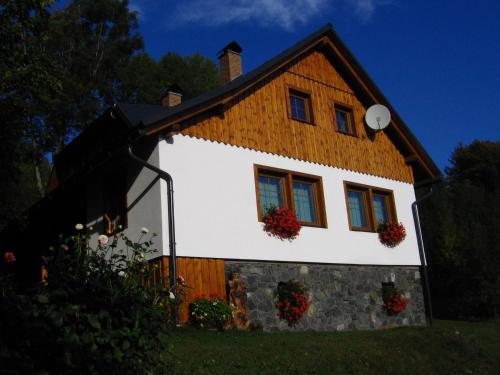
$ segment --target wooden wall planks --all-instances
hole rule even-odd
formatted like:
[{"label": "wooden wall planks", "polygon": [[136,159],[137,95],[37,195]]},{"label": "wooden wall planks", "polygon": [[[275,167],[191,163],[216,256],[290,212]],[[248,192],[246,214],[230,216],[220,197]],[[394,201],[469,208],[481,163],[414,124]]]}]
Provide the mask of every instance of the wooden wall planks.
[{"label": "wooden wall planks", "polygon": [[[385,133],[381,132],[374,135],[368,134],[363,122],[363,117],[366,110],[347,83],[335,69],[322,52],[314,51],[296,62],[292,63],[229,103],[223,116],[211,115],[200,116],[183,124],[182,134],[299,159],[330,166],[342,168],[410,183],[414,182],[411,167],[406,164],[403,156]],[[287,100],[287,91],[289,86],[297,87],[311,92],[311,98],[313,107],[314,125],[301,122],[289,118]],[[357,137],[340,133],[335,130],[333,106],[334,102],[344,103],[353,107]]]},{"label": "wooden wall planks", "polygon": [[[203,294],[204,295],[216,294],[226,299],[226,284],[224,266],[224,260],[220,259],[196,258],[178,257],[176,263],[178,276],[182,275],[185,279],[188,286],[185,302],[181,306],[179,311],[181,324],[188,322],[188,306],[194,296]],[[165,286],[168,286],[169,270],[169,257],[165,257],[157,258],[151,261],[152,266],[158,266],[158,272],[154,272],[153,277],[153,283],[161,283]]]}]

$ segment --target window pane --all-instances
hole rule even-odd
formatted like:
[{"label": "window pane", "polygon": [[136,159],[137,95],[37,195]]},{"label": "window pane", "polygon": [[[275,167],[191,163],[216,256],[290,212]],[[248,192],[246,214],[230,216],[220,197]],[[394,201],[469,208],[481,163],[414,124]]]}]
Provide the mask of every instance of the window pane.
[{"label": "window pane", "polygon": [[386,203],[386,197],[385,197],[381,195],[375,195],[374,193],[373,198],[373,203],[375,214],[376,224],[386,223],[388,220],[387,208]]},{"label": "window pane", "polygon": [[299,220],[303,222],[310,222],[312,223],[316,221],[316,217],[314,204],[313,197],[313,185],[309,183],[306,183],[294,181],[293,184],[293,188],[295,208],[296,214]]},{"label": "window pane", "polygon": [[349,213],[351,221],[351,225],[354,227],[367,227],[366,215],[363,201],[364,197],[362,192],[356,191],[348,191]]},{"label": "window pane", "polygon": [[263,216],[272,205],[278,208],[283,207],[283,203],[281,185],[281,179],[277,177],[265,176],[260,175],[259,178],[259,187],[260,199],[261,211]]},{"label": "window pane", "polygon": [[336,110],[335,113],[336,117],[337,129],[339,131],[348,133],[350,132],[349,127],[348,118],[348,114],[345,112],[340,110]]},{"label": "window pane", "polygon": [[306,121],[305,103],[305,99],[295,96],[290,96],[291,111],[292,117],[299,120]]}]

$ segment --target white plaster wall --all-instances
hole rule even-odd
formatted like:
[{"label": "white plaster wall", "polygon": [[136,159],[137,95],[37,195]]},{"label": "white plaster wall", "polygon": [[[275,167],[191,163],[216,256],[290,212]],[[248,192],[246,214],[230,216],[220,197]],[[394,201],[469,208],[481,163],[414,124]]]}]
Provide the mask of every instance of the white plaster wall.
[{"label": "white plaster wall", "polygon": [[[174,182],[177,255],[182,256],[328,263],[406,265],[420,265],[414,224],[411,211],[411,204],[415,199],[413,186],[409,184],[335,168],[180,135],[170,144],[163,140],[159,144],[160,167],[172,175]],[[254,173],[254,164],[262,165],[322,176],[328,228],[303,227],[298,238],[291,242],[269,237],[262,229],[262,223],[258,222]],[[380,244],[376,233],[349,231],[343,182],[344,180],[393,190],[398,218],[407,228],[407,239],[396,248],[387,248]],[[162,181],[162,217],[164,254],[168,254],[166,187]]]},{"label": "white plaster wall", "polygon": [[[162,221],[161,192],[160,181],[157,177],[157,174],[143,167],[130,159],[127,165],[127,178],[129,186],[127,193],[127,202],[128,206],[127,217],[127,227],[124,231],[125,235],[134,241],[144,241],[152,238],[153,244],[152,249],[158,250],[153,254],[148,255],[148,258],[153,258],[163,254],[162,243]],[[93,247],[97,245],[97,237],[103,233],[102,202],[102,198],[99,187],[95,185],[90,185],[88,189],[87,200],[87,209],[89,218],[94,218],[88,221],[87,226],[95,228],[91,232],[90,243]],[[152,151],[138,150],[135,152],[155,166],[159,166],[159,144]],[[143,227],[148,229],[149,233],[145,235],[140,232]],[[145,152],[150,154],[144,157]],[[152,237],[153,232],[157,235]]]}]

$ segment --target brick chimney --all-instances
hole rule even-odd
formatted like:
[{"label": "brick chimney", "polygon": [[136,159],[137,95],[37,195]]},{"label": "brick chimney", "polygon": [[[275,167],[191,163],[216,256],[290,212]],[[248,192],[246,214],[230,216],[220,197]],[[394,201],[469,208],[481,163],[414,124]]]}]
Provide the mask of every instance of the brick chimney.
[{"label": "brick chimney", "polygon": [[161,103],[162,107],[173,107],[182,103],[182,92],[180,88],[176,85],[174,84],[165,90],[162,96]]},{"label": "brick chimney", "polygon": [[236,78],[242,75],[242,65],[241,56],[242,48],[234,40],[217,53],[219,59],[220,69],[220,81],[223,86]]}]

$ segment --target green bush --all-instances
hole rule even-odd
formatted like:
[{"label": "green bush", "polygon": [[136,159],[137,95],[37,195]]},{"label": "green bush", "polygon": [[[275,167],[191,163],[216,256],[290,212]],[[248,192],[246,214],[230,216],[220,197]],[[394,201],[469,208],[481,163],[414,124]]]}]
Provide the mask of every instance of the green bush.
[{"label": "green bush", "polygon": [[168,290],[159,285],[145,286],[151,270],[146,261],[146,255],[152,252],[150,240],[134,242],[122,235],[116,236],[108,243],[107,237],[100,236],[101,243],[95,251],[90,248],[85,234],[80,230],[77,234],[66,240],[45,259],[49,276],[43,284],[32,290],[18,291],[5,275],[1,278],[0,325],[0,371],[16,371],[20,373],[89,374],[101,374],[129,373],[138,374],[163,373],[169,368],[165,354],[167,325],[166,318],[170,303]]},{"label": "green bush", "polygon": [[220,297],[215,295],[207,296],[195,296],[194,299],[189,305],[189,316],[191,323],[198,327],[215,328],[219,330],[223,330],[224,326],[232,319],[232,308]]}]

